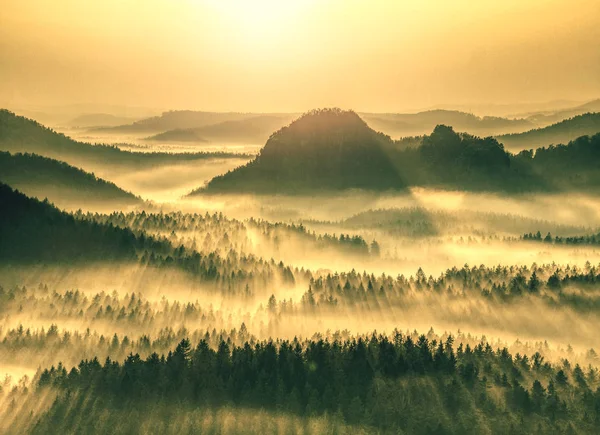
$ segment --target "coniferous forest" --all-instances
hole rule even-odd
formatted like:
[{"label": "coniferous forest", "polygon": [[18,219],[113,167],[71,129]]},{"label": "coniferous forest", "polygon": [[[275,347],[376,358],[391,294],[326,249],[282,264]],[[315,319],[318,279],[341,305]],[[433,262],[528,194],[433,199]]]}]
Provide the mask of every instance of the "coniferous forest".
[{"label": "coniferous forest", "polygon": [[12,434],[437,435],[600,435],[600,81],[597,47],[600,11],[594,1],[574,0],[503,2],[262,0],[107,2],[5,0],[0,17],[0,434]]}]

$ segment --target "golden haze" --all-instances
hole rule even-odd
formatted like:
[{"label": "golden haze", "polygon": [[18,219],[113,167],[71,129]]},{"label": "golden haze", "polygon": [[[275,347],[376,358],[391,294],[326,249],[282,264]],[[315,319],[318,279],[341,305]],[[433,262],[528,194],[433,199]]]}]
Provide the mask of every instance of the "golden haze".
[{"label": "golden haze", "polygon": [[298,0],[178,0],[133,0],[93,2],[74,0],[4,0],[0,17],[0,105],[7,107],[85,103],[134,105],[161,108],[184,108],[223,111],[302,111],[315,107],[336,105],[363,111],[397,111],[424,108],[442,104],[476,105],[484,103],[505,104],[566,99],[582,101],[600,93],[600,2],[593,0],[420,1]]}]

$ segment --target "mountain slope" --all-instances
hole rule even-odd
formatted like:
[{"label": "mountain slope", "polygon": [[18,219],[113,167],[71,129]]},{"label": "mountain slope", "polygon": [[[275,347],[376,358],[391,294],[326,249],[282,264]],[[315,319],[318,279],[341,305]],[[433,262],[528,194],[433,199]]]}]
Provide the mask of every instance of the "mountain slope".
[{"label": "mountain slope", "polygon": [[369,128],[363,120],[354,112],[335,109],[325,109],[310,112],[273,134],[266,143],[257,158],[246,165],[229,172],[210,181],[206,189],[210,192],[267,192],[271,193],[284,192],[289,193],[315,191],[332,191],[356,188],[374,190],[398,189],[403,187],[403,182],[387,155],[386,150],[392,146],[392,142],[388,137]]},{"label": "mountain slope", "polygon": [[144,240],[137,238],[130,230],[113,227],[112,225],[101,225],[88,221],[76,219],[71,215],[63,212],[47,202],[42,202],[28,197],[0,182],[0,254],[0,258],[4,263],[39,262],[37,261],[53,262],[86,260],[114,260],[135,259],[136,249],[143,246]]},{"label": "mountain slope", "polygon": [[310,193],[351,189],[360,189],[380,191],[401,189],[411,186],[418,186],[451,189],[518,193],[538,191],[552,192],[565,190],[584,191],[596,191],[600,186],[600,173],[597,169],[600,162],[600,134],[591,137],[583,136],[565,145],[540,148],[535,152],[525,151],[516,155],[507,152],[502,144],[492,137],[482,138],[464,133],[456,133],[451,126],[437,125],[430,135],[411,139],[411,146],[405,146],[371,129],[353,112],[345,112],[338,109],[329,109],[308,113],[271,136],[257,158],[244,166],[212,179],[205,188],[197,189],[190,194],[231,192],[240,193]]},{"label": "mountain slope", "polygon": [[497,139],[505,145],[507,149],[516,150],[531,149],[552,144],[567,143],[581,136],[588,135],[593,135],[600,132],[600,113],[587,113],[567,119],[555,124],[542,128],[531,130],[523,133],[498,136]]},{"label": "mountain slope", "polygon": [[200,160],[214,157],[221,158],[239,158],[239,155],[230,153],[147,153],[123,151],[114,146],[100,145],[94,145],[76,141],[62,134],[56,132],[30,119],[16,115],[6,110],[0,110],[0,150],[15,153],[33,153],[43,156],[67,162],[71,165],[95,172],[108,167],[124,170],[134,168],[142,168]]},{"label": "mountain slope", "polygon": [[587,113],[600,112],[600,99],[596,99],[577,106],[555,111],[548,111],[537,113],[531,113],[525,115],[527,119],[539,125],[546,126],[563,121],[563,120]]},{"label": "mountain slope", "polygon": [[0,181],[20,190],[28,195],[43,198],[47,198],[53,202],[58,203],[66,199],[75,201],[84,204],[88,202],[114,202],[122,205],[139,203],[140,199],[113,184],[84,171],[59,161],[32,154],[13,154],[0,151]]}]

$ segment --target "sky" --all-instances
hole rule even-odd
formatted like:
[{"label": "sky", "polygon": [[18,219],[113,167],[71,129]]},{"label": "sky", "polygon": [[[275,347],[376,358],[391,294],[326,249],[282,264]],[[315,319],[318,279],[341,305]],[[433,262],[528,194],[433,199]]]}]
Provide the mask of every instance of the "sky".
[{"label": "sky", "polygon": [[561,100],[585,101],[600,97],[600,0],[160,0],[0,0],[0,107],[49,106],[76,104],[108,104],[169,109],[260,112],[299,112],[318,107],[335,106],[373,112],[397,112],[446,105],[466,106],[515,104]]}]

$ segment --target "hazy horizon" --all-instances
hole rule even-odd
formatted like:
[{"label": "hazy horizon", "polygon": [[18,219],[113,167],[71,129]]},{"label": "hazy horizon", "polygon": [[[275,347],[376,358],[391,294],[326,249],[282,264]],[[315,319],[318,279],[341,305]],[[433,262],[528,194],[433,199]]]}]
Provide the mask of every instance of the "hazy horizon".
[{"label": "hazy horizon", "polygon": [[412,112],[445,105],[479,113],[483,107],[531,105],[540,107],[549,102],[584,102],[600,96],[600,3],[588,0],[480,2],[377,2],[303,1],[280,2],[261,0],[250,3],[232,0],[220,1],[145,2],[143,8],[134,1],[91,3],[66,0],[58,3],[41,0],[22,2],[7,0],[0,21],[0,106],[12,108],[82,104],[231,112],[303,112],[316,107],[337,106],[363,112]]}]

